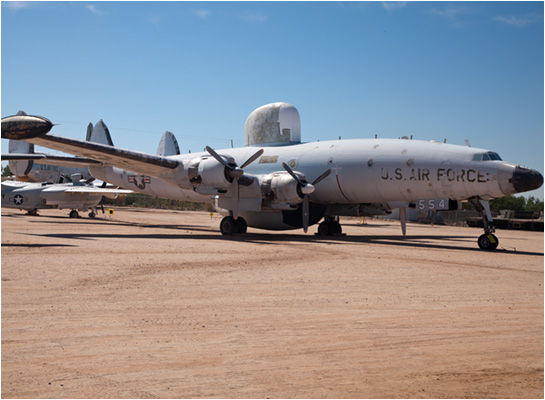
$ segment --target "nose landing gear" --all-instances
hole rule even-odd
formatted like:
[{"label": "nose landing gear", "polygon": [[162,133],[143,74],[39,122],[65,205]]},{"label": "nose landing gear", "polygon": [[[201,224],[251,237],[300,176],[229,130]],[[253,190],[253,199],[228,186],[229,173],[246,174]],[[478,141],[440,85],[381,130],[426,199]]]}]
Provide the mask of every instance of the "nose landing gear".
[{"label": "nose landing gear", "polygon": [[481,215],[483,219],[483,224],[485,233],[478,238],[478,245],[480,249],[485,250],[491,251],[495,250],[499,246],[499,242],[498,238],[494,235],[495,229],[490,209],[489,201],[473,198],[468,200]]},{"label": "nose landing gear", "polygon": [[494,234],[490,233],[485,233],[478,238],[478,244],[480,249],[485,250],[489,250],[491,251],[496,249],[499,243],[498,239],[497,238]]}]

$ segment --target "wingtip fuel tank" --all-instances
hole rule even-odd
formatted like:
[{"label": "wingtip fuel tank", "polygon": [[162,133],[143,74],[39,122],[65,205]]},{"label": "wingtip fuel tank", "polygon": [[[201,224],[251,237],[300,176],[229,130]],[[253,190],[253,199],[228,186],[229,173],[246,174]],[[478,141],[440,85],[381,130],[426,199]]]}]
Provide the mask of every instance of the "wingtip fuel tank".
[{"label": "wingtip fuel tank", "polygon": [[6,117],[1,119],[1,137],[5,139],[9,139],[22,140],[45,135],[52,129],[53,123],[45,117],[29,115],[19,113],[21,114]]}]

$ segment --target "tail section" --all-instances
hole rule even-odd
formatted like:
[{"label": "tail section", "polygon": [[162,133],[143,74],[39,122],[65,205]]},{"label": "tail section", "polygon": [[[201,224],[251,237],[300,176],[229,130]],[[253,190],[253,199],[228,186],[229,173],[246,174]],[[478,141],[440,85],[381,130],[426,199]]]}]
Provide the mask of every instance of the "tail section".
[{"label": "tail section", "polygon": [[180,151],[178,143],[173,133],[167,130],[162,137],[157,150],[157,155],[162,156],[166,156],[179,155]]},{"label": "tail section", "polygon": [[[28,180],[28,176],[34,164],[32,160],[9,160],[9,167],[12,174],[16,176],[16,179],[21,180]],[[34,154],[34,144],[23,141],[10,139],[9,142],[9,154]]]},{"label": "tail section", "polygon": [[90,123],[87,130],[87,136],[86,140],[91,142],[113,146],[113,142],[109,131],[105,123],[101,120],[95,124],[94,129]]}]

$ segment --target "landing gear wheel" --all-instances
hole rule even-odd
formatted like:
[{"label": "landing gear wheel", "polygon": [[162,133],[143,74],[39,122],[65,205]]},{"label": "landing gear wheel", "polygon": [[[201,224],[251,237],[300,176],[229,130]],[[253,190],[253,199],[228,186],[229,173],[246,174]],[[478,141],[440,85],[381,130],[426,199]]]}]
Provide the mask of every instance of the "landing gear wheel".
[{"label": "landing gear wheel", "polygon": [[97,215],[93,212],[90,212],[88,216],[90,216],[88,217],[94,219],[96,216]]},{"label": "landing gear wheel", "polygon": [[499,242],[496,236],[491,233],[485,234],[487,233],[485,233],[478,238],[478,244],[480,249],[491,251],[495,250],[498,246]]},{"label": "landing gear wheel", "polygon": [[233,217],[229,216],[228,217],[224,217],[220,223],[220,230],[223,235],[231,235],[235,234],[239,232],[239,227],[236,220],[235,221]]},{"label": "landing gear wheel", "polygon": [[239,233],[243,234],[247,232],[247,224],[245,220],[243,218],[239,217],[235,221],[237,225],[238,231],[237,233]]},{"label": "landing gear wheel", "polygon": [[325,221],[324,221],[318,225],[318,235],[323,236],[328,236],[332,235],[331,226],[329,222]]},{"label": "landing gear wheel", "polygon": [[73,210],[69,213],[69,217],[72,218],[77,218],[79,217],[79,213],[75,210]]},{"label": "landing gear wheel", "polygon": [[318,227],[318,235],[323,236],[329,236],[338,235],[342,234],[342,228],[338,221],[323,221]]}]

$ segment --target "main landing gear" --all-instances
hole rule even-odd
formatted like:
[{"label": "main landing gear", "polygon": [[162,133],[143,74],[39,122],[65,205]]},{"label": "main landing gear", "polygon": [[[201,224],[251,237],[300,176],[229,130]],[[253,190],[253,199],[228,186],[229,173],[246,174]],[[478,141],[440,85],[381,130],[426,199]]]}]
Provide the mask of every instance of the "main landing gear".
[{"label": "main landing gear", "polygon": [[227,235],[242,234],[247,232],[247,224],[243,217],[239,217],[235,220],[232,216],[224,217],[220,223],[220,230],[223,235]]},{"label": "main landing gear", "polygon": [[326,236],[341,235],[342,233],[342,228],[339,222],[339,217],[334,217],[326,216],[324,221],[319,224],[318,229],[316,235],[322,236]]},{"label": "main landing gear", "polygon": [[497,237],[492,233],[495,232],[495,228],[493,224],[493,219],[490,210],[489,201],[482,200],[473,198],[468,201],[474,206],[477,211],[481,213],[483,220],[484,234],[479,237],[477,242],[480,249],[485,250],[492,251],[496,249],[499,245],[499,241]]}]

